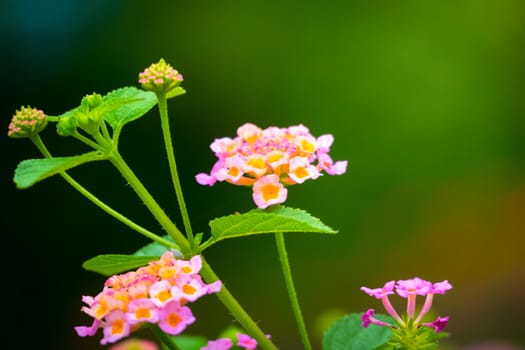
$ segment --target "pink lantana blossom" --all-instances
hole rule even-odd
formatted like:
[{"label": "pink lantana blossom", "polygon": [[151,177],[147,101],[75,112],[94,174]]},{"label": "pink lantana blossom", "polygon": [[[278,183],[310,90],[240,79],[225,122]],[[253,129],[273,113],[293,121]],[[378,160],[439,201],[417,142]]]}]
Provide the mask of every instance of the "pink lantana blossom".
[{"label": "pink lantana blossom", "polygon": [[287,196],[287,189],[279,182],[279,178],[276,174],[271,174],[263,177],[258,180],[254,183],[253,188],[253,199],[257,206],[262,209],[266,208],[271,205],[276,204],[282,203],[286,200]]},{"label": "pink lantana blossom", "polygon": [[[398,325],[397,327],[381,321],[374,318],[374,310],[370,309],[362,315],[362,326],[366,328],[371,324],[390,327],[402,330],[408,327],[416,327],[424,326],[432,328],[439,333],[448,323],[448,317],[438,317],[434,322],[428,323],[422,323],[423,316],[430,310],[434,294],[445,294],[446,290],[451,290],[452,286],[447,280],[433,284],[418,277],[412,279],[387,282],[383,288],[372,289],[365,287],[361,287],[362,291],[371,296],[381,299],[388,314],[394,318]],[[400,296],[407,299],[407,314],[405,318],[401,318],[388,299],[390,295],[394,294],[394,290]],[[414,317],[416,306],[416,297],[419,296],[426,296],[425,302],[418,316]]]},{"label": "pink lantana blossom", "polygon": [[124,312],[120,310],[115,310],[106,316],[105,320],[105,324],[103,329],[104,337],[100,342],[103,346],[108,343],[112,343],[125,337],[130,334],[130,325],[127,321]]},{"label": "pink lantana blossom", "polygon": [[142,325],[147,323],[156,324],[167,333],[173,335],[178,334],[195,321],[192,312],[186,304],[195,301],[204,295],[220,292],[222,285],[221,280],[208,284],[204,283],[199,273],[202,266],[201,256],[195,256],[188,260],[177,259],[172,251],[167,251],[159,259],[134,271],[112,276],[107,279],[101,292],[94,297],[83,295],[82,300],[86,305],[81,310],[94,319],[91,326],[78,326],[74,329],[80,337],[94,336],[99,328],[103,329],[104,336],[101,343],[106,344],[115,342],[127,336]]},{"label": "pink lantana blossom", "polygon": [[109,348],[109,350],[157,350],[159,349],[158,345],[153,342],[148,340],[134,339],[130,339],[123,341]]},{"label": "pink lantana blossom", "polygon": [[237,341],[238,339],[237,346],[240,347],[250,350],[258,348],[257,347],[257,341],[246,334],[238,333],[237,336]]},{"label": "pink lantana blossom", "polygon": [[228,338],[219,338],[221,339],[214,340],[210,340],[205,347],[200,348],[200,350],[228,350],[232,348],[233,344],[232,340]]},{"label": "pink lantana blossom", "polygon": [[[297,125],[286,128],[270,127],[262,129],[252,123],[247,123],[237,128],[237,136],[233,138],[225,137],[214,140],[210,146],[217,159],[209,174],[203,173],[197,174],[195,178],[198,184],[212,186],[217,182],[225,181],[235,185],[252,186],[253,193],[252,197],[256,205],[262,209],[266,208],[271,205],[282,203],[286,200],[287,192],[283,186],[299,184],[311,179],[317,179],[325,172],[330,175],[341,175],[346,172],[347,161],[340,161],[334,162],[329,155],[330,148],[334,141],[334,137],[328,134],[314,137],[305,125]],[[269,187],[262,187],[263,183]]]},{"label": "pink lantana blossom", "polygon": [[195,322],[195,318],[192,313],[189,307],[184,306],[180,306],[180,304],[174,301],[172,301],[163,307],[159,312],[159,328],[163,330],[166,334],[175,335],[180,334],[187,326]]}]

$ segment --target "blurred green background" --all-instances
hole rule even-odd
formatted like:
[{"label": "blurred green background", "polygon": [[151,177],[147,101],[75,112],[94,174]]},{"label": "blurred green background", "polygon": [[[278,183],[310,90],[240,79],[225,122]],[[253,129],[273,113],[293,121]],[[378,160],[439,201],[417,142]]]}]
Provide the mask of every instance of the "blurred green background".
[{"label": "blurred green background", "polygon": [[[187,94],[170,102],[176,156],[195,232],[207,232],[209,219],[253,208],[249,189],[220,183],[211,188],[199,186],[193,178],[197,172],[208,172],[215,159],[208,147],[215,137],[234,136],[237,126],[249,121],[263,127],[305,124],[315,136],[331,132],[336,138],[331,152],[335,160],[349,159],[348,173],[338,177],[326,177],[290,188],[287,205],[304,209],[340,231],[337,236],[288,235],[289,254],[307,324],[318,349],[322,333],[334,315],[382,307],[376,300],[359,291],[360,286],[379,287],[387,281],[417,276],[433,281],[449,280],[455,289],[434,299],[436,312],[450,316],[448,347],[459,349],[493,340],[525,347],[525,277],[525,2],[521,0],[401,1],[231,1],[201,2],[161,1],[66,1],[6,0],[0,7],[3,78],[1,116],[5,130],[16,108],[29,104],[55,116],[77,105],[83,95],[137,84],[137,73],[162,56],[184,75]],[[3,224],[3,291],[7,308],[7,332],[16,337],[20,349],[97,349],[100,336],[85,340],[74,335],[73,326],[90,322],[80,311],[82,294],[96,294],[105,279],[82,269],[81,262],[101,253],[130,253],[148,241],[105,215],[55,176],[28,190],[17,191],[11,179],[18,161],[40,155],[28,141],[0,138],[3,159],[0,171]],[[284,349],[300,349],[300,342],[287,300],[272,235],[221,242],[205,253],[220,276],[260,325]],[[154,110],[148,116],[124,128],[121,151],[164,208],[180,223],[177,206],[171,190],[157,114]],[[101,198],[146,227],[161,233],[158,225],[110,164],[100,163],[75,168],[71,174]],[[198,321],[186,332],[214,337],[234,320],[212,296],[193,305]],[[57,136],[51,126],[42,135],[54,155],[69,155],[85,151],[83,145]]]}]

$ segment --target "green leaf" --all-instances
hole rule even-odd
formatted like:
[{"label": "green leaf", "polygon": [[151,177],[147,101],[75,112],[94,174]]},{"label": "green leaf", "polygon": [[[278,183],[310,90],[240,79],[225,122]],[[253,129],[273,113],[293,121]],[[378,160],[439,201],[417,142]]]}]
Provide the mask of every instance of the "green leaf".
[{"label": "green leaf", "polygon": [[110,124],[113,129],[119,128],[128,123],[141,117],[154,107],[157,102],[156,95],[152,92],[141,90],[134,87],[125,87],[112,91],[104,96],[102,105],[96,108],[102,108],[104,112],[104,119]]},{"label": "green leaf", "polygon": [[166,94],[166,99],[169,99],[186,93],[186,91],[181,87],[176,87],[176,88],[170,91]]},{"label": "green leaf", "polygon": [[143,266],[147,265],[150,261],[157,260],[158,256],[140,256],[117,254],[107,254],[103,255],[99,255],[86,261],[81,265],[84,269],[102,274],[102,275],[109,276],[127,271]]},{"label": "green leaf", "polygon": [[198,350],[207,345],[207,339],[201,336],[187,335],[179,335],[170,337],[175,344],[179,349],[190,350]]},{"label": "green leaf", "polygon": [[[392,336],[392,332],[389,327],[383,327],[372,324],[367,328],[363,328],[361,325],[362,314],[353,313],[344,317],[337,321],[328,329],[323,338],[323,350],[341,350],[356,349],[363,350],[392,349],[387,343]],[[385,322],[395,322],[388,316],[377,314],[373,316]]]},{"label": "green leaf", "polygon": [[39,159],[31,159],[22,161],[15,170],[14,181],[18,189],[24,189],[30,187],[36,183],[56,174],[70,169],[79,165],[87,162],[105,159],[106,158],[97,151],[95,151],[76,156]]},{"label": "green leaf", "polygon": [[289,208],[284,206],[280,206],[269,210],[254,209],[244,214],[236,214],[223,217],[217,218],[209,222],[212,236],[216,241],[224,239],[265,233],[286,232],[305,232],[334,234],[338,232],[322,223],[319,219],[300,209]]},{"label": "green leaf", "polygon": [[[132,254],[135,256],[151,256],[160,257],[165,251],[169,249],[173,249],[174,248],[169,248],[157,242],[153,242],[144,246]],[[171,242],[175,244],[173,240],[170,235],[166,235],[162,237],[162,238]]]}]

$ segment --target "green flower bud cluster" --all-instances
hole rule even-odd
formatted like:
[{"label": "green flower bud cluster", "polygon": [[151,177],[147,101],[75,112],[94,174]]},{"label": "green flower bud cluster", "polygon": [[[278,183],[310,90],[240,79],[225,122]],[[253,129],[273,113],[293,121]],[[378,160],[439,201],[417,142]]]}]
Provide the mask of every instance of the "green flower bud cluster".
[{"label": "green flower bud cluster", "polygon": [[158,63],[152,65],[139,74],[139,82],[145,90],[152,91],[156,93],[167,93],[179,86],[183,79],[181,74],[162,59],[160,59]]},{"label": "green flower bud cluster", "polygon": [[89,134],[93,135],[98,132],[100,124],[103,120],[103,111],[98,107],[102,104],[103,100],[102,96],[99,94],[93,93],[95,94],[87,95],[83,98],[79,107],[65,114],[59,118],[57,126],[57,133],[62,136],[68,136],[74,134],[76,130],[78,126]]},{"label": "green flower bud cluster", "polygon": [[43,111],[35,108],[33,108],[29,107],[23,107],[15,113],[8,128],[8,136],[14,138],[29,138],[34,136],[44,130],[47,125],[48,121],[46,116]]}]

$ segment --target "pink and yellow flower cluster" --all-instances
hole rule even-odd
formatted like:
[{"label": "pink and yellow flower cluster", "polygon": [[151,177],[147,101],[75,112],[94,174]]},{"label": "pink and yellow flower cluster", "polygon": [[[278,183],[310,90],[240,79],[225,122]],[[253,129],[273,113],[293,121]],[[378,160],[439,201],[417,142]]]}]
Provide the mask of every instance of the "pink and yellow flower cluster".
[{"label": "pink and yellow flower cluster", "polygon": [[[433,328],[438,334],[447,325],[449,317],[438,317],[435,321],[426,323],[421,322],[424,316],[428,313],[432,305],[434,294],[445,294],[446,291],[451,289],[452,285],[446,280],[436,283],[432,283],[417,277],[412,279],[387,282],[382,288],[371,289],[366,287],[361,287],[361,290],[367,294],[381,300],[385,309],[390,316],[397,322],[400,327],[407,327],[407,322],[411,322],[414,327],[423,326]],[[388,296],[394,294],[394,290],[400,296],[407,299],[407,316],[405,320],[400,316],[392,305]],[[372,324],[383,326],[393,327],[392,324],[379,320],[374,317],[374,309],[369,309],[363,315],[362,320],[362,324],[365,328]],[[416,317],[415,315],[416,307],[416,299],[417,295],[426,297],[424,304]]]},{"label": "pink and yellow flower cluster", "polygon": [[233,138],[226,137],[215,140],[210,147],[218,159],[212,168],[210,174],[201,173],[195,176],[199,184],[212,186],[218,181],[224,181],[237,185],[253,186],[253,200],[258,207],[263,209],[271,205],[285,202],[287,195],[286,185],[300,184],[310,179],[317,179],[324,172],[330,175],[340,175],[346,172],[347,161],[333,161],[329,154],[330,148],[334,140],[333,136],[328,134],[317,137],[312,136],[308,128],[303,125],[292,126],[287,128],[269,127],[264,130],[253,124],[247,123],[237,129],[237,137]]},{"label": "pink and yellow flower cluster", "polygon": [[127,273],[113,276],[107,279],[103,290],[95,297],[83,296],[82,301],[87,304],[81,310],[94,319],[91,326],[81,326],[75,327],[77,334],[82,337],[95,335],[99,328],[103,329],[102,345],[115,342],[127,336],[143,324],[155,324],[167,334],[174,335],[181,333],[188,325],[192,324],[195,320],[190,308],[185,304],[195,301],[204,295],[220,291],[222,285],[220,281],[209,284],[204,283],[199,274],[202,264],[200,256],[195,256],[189,260],[176,260],[172,251],[166,251],[158,261],[152,261],[148,265]]}]

